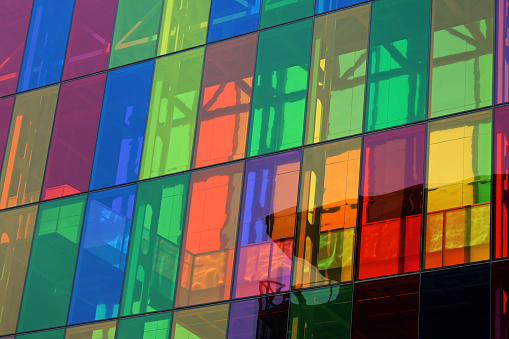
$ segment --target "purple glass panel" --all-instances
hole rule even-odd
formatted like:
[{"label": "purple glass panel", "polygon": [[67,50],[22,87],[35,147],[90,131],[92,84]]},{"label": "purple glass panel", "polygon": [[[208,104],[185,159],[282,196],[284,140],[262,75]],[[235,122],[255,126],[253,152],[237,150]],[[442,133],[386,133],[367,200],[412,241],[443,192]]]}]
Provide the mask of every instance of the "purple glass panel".
[{"label": "purple glass panel", "polygon": [[495,81],[496,85],[495,92],[495,104],[497,104],[509,102],[509,0],[498,0],[496,22],[497,20],[496,29],[496,35],[495,74]]},{"label": "purple glass panel", "polygon": [[60,91],[46,169],[42,193],[42,200],[50,199],[87,191],[94,151],[105,81],[106,73],[97,75],[62,84]]},{"label": "purple glass panel", "polygon": [[9,126],[11,118],[12,110],[13,110],[14,96],[0,100],[0,168],[1,168],[3,157],[4,159],[4,152],[9,130]]},{"label": "purple glass panel", "polygon": [[17,0],[15,1],[2,1],[0,7],[0,40],[1,44],[0,51],[0,97],[10,94],[15,92],[22,60],[25,43],[31,12],[33,0]]},{"label": "purple glass panel", "polygon": [[75,6],[66,55],[63,73],[63,80],[81,76],[104,70],[107,68],[108,59],[110,48],[116,10],[117,4],[117,0],[76,0]]},{"label": "purple glass panel", "polygon": [[286,339],[287,325],[290,294],[272,296],[232,303],[231,305],[228,332],[228,339],[234,339],[238,338],[247,339],[265,338],[276,339]]}]

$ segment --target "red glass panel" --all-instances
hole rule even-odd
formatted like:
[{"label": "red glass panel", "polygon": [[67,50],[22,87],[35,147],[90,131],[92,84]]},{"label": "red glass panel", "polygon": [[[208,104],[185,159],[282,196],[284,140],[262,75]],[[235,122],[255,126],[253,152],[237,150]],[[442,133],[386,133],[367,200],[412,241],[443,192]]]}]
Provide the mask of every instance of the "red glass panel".
[{"label": "red glass panel", "polygon": [[509,106],[495,108],[494,121],[494,149],[493,188],[493,211],[494,239],[493,254],[494,258],[509,257]]}]

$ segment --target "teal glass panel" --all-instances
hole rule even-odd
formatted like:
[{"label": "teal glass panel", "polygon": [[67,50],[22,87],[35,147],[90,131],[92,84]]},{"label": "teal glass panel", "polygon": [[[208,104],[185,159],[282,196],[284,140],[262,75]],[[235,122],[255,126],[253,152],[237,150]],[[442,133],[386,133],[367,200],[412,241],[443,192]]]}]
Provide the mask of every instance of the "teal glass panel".
[{"label": "teal glass panel", "polygon": [[430,0],[386,0],[372,2],[372,13],[368,62],[367,91],[365,124],[364,131],[371,131],[424,120],[426,116],[429,50],[430,22],[430,15],[431,5]]},{"label": "teal glass panel", "polygon": [[260,29],[261,29],[297,20],[313,15],[315,2],[314,0],[262,0],[262,4],[260,22]]},{"label": "teal glass panel", "polygon": [[64,339],[65,329],[61,328],[63,329],[60,329],[45,331],[21,335],[17,335],[15,339]]},{"label": "teal glass panel", "polygon": [[252,105],[248,138],[249,148],[248,155],[253,156],[296,147],[302,146],[306,103],[306,99],[311,40],[312,20],[310,19],[260,32],[255,70],[255,82],[253,88]]},{"label": "teal glass panel", "polygon": [[86,195],[73,197],[41,204],[39,208],[23,297],[18,323],[18,332],[31,331],[60,326],[64,326],[66,323],[77,256],[86,199]]},{"label": "teal glass panel", "polygon": [[165,313],[143,316],[130,318],[120,319],[117,326],[116,337],[118,339],[168,339],[170,334],[170,330],[172,314],[169,312]]}]

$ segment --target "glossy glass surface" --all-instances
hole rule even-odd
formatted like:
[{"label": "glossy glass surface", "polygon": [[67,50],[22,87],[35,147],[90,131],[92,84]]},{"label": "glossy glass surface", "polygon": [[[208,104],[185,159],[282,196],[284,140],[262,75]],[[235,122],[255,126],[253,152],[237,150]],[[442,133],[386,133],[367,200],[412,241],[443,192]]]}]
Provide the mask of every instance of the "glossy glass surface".
[{"label": "glossy glass surface", "polygon": [[98,192],[88,195],[85,217],[72,293],[71,304],[69,310],[68,324],[73,324],[116,317],[118,313],[128,243],[135,197],[136,185],[132,185]]},{"label": "glossy glass surface", "polygon": [[302,145],[305,113],[311,38],[312,20],[306,20],[260,32],[259,37],[255,70],[255,81],[253,89],[252,106],[250,117],[248,144],[248,156],[259,155],[295,147]]},{"label": "glossy glass surface", "polygon": [[286,23],[304,18],[313,15],[314,5],[314,0],[282,0],[278,1],[268,0],[262,0],[261,8],[260,29],[268,28],[269,27]]},{"label": "glossy glass surface", "polygon": [[17,331],[21,332],[39,330],[54,327],[64,326],[66,323],[79,245],[86,199],[85,194],[80,196],[44,203],[39,206],[32,247],[18,323]]},{"label": "glossy glass surface", "polygon": [[17,96],[11,120],[8,139],[6,147],[0,180],[0,208],[11,207],[38,201],[40,196],[54,116],[59,88],[58,85],[26,93]]},{"label": "glossy glass surface", "polygon": [[102,109],[89,188],[91,190],[132,182],[138,179],[138,175],[143,141],[154,62],[149,61],[128,67],[115,70],[108,73],[106,82]]},{"label": "glossy glass surface", "polygon": [[188,188],[189,174],[183,174],[140,183],[138,188],[127,262],[123,288],[120,316],[166,310],[173,307],[178,264],[181,244],[181,239]]},{"label": "glossy glass surface", "polygon": [[209,21],[207,42],[211,42],[251,32],[258,29],[260,6],[261,0],[250,0],[241,2],[234,0],[212,0]]},{"label": "glossy glass surface", "polygon": [[71,327],[66,330],[66,334],[65,339],[115,339],[116,325],[118,321],[109,321],[111,322],[106,322],[81,326]]},{"label": "glossy glass surface", "polygon": [[294,151],[252,160],[246,162],[244,178],[242,206],[237,247],[234,288],[232,297],[236,298],[276,292],[286,291],[290,289],[290,282],[296,213],[301,151]]},{"label": "glossy glass surface", "polygon": [[509,5],[508,0],[497,0],[496,6],[496,24],[495,28],[496,40],[495,44],[496,48],[494,70],[495,74],[495,83],[494,94],[495,98],[494,103],[497,104],[509,102]]},{"label": "glossy glass surface", "polygon": [[300,189],[298,225],[296,235],[296,248],[293,260],[293,277],[292,284],[293,288],[302,288],[335,283],[352,280],[353,276],[353,261],[354,243],[356,230],[360,165],[361,139],[358,138],[304,149]]},{"label": "glossy glass surface", "polygon": [[141,166],[140,179],[145,179],[187,170],[190,166],[199,96],[204,54],[204,47],[157,59],[155,64],[154,77],[152,84],[152,89]]},{"label": "glossy glass surface", "polygon": [[509,168],[509,107],[505,106],[495,109],[494,119],[493,158],[493,190],[492,194],[493,206],[493,219],[492,223],[494,232],[493,257],[496,258],[509,257],[509,177],[508,179]]},{"label": "glossy glass surface", "polygon": [[52,133],[41,196],[41,200],[51,199],[87,191],[93,159],[102,101],[106,75],[105,73],[65,83],[61,85]]},{"label": "glossy glass surface", "polygon": [[424,267],[429,268],[453,265],[490,259],[490,209],[491,187],[491,110],[464,116],[428,123],[427,206],[427,220],[426,225]]},{"label": "glossy glass surface", "polygon": [[65,329],[61,328],[63,329],[50,330],[39,332],[31,333],[22,335],[18,335],[17,334],[16,339],[64,339]]},{"label": "glossy glass surface", "polygon": [[315,5],[315,14],[318,14],[349,6],[357,4],[368,1],[366,0],[316,0]]},{"label": "glossy glass surface", "polygon": [[9,128],[14,102],[14,96],[11,97],[0,99],[0,160],[1,158],[0,165],[1,167],[4,157],[4,153],[7,140],[9,132]]},{"label": "glossy glass surface", "polygon": [[169,313],[163,313],[151,315],[119,319],[116,338],[129,339],[169,339],[172,313],[168,312]]},{"label": "glossy glass surface", "polygon": [[226,335],[228,322],[228,316],[229,304],[216,305],[218,306],[203,307],[180,311],[174,313],[172,328],[171,339],[190,338],[226,339]]},{"label": "glossy glass surface", "polygon": [[215,167],[210,169],[192,173],[191,177],[189,201],[183,245],[182,255],[180,259],[179,281],[176,298],[176,307],[226,300],[230,299],[233,266],[238,225],[244,163],[239,162],[230,165]]},{"label": "glossy glass surface", "polygon": [[368,38],[369,6],[363,6],[319,17],[315,19],[313,34],[313,47],[312,51],[307,105],[305,143],[309,144],[357,134],[362,132]]},{"label": "glossy glass surface", "polygon": [[423,184],[424,177],[425,145],[425,125],[421,124],[400,129],[364,136],[363,163],[360,200],[361,212],[361,223],[358,250],[358,259],[357,278],[361,279],[415,271],[419,270],[419,258],[420,254]]},{"label": "glossy glass surface", "polygon": [[256,52],[257,34],[247,36],[208,46],[206,52],[200,104],[198,115],[196,144],[194,150],[193,167],[201,167],[244,158],[245,154],[246,139],[249,115],[251,104],[251,96]]}]

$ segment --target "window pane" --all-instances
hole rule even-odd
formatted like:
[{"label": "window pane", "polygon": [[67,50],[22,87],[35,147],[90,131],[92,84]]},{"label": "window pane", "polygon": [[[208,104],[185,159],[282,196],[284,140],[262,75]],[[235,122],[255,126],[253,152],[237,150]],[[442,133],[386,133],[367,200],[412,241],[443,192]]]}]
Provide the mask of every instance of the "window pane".
[{"label": "window pane", "polygon": [[56,111],[54,124],[42,191],[42,200],[50,199],[87,191],[89,181],[100,114],[106,73],[93,76],[62,84],[59,95],[58,106]]},{"label": "window pane", "polygon": [[117,333],[117,339],[165,339],[169,338],[172,313],[168,312],[169,313],[164,313],[137,317],[120,319],[118,324]]},{"label": "window pane", "polygon": [[277,1],[263,0],[262,2],[260,24],[260,29],[282,24],[301,19],[305,17],[313,15],[314,4],[314,0],[285,0]]},{"label": "window pane", "polygon": [[0,213],[0,269],[2,273],[0,276],[0,335],[9,334],[15,332],[25,279],[29,257],[37,211],[37,205],[1,212]]},{"label": "window pane", "polygon": [[197,132],[197,142],[194,152],[194,167],[201,167],[243,158],[245,154],[247,127],[251,103],[251,97],[257,39],[257,34],[230,40],[221,43],[208,46],[206,51],[204,71],[201,94],[201,102],[198,115]]},{"label": "window pane", "polygon": [[106,69],[111,45],[111,40],[117,4],[117,0],[76,0],[67,49],[63,73],[63,80],[81,76],[101,71]]},{"label": "window pane", "polygon": [[[386,0],[372,3],[372,18],[370,34],[367,99],[366,107],[365,132],[424,120],[426,115],[429,51],[430,21],[431,0]],[[451,101],[451,95],[447,93],[447,98]]]},{"label": "window pane", "polygon": [[60,329],[45,331],[27,334],[22,335],[18,335],[17,334],[16,339],[64,339],[64,337],[65,329],[61,328],[63,329]]},{"label": "window pane", "polygon": [[97,189],[130,182],[137,181],[146,119],[154,61],[149,61],[109,72],[106,81],[104,97],[92,171],[90,183],[90,190]]},{"label": "window pane", "polygon": [[246,163],[243,191],[241,222],[237,246],[234,289],[233,297],[237,298],[262,294],[286,291],[290,289],[290,281],[298,188],[301,151],[295,151],[251,160]]},{"label": "window pane", "polygon": [[113,36],[112,41],[112,48],[109,61],[109,68],[117,67],[155,57],[157,38],[161,16],[162,4],[163,0],[146,0],[142,1],[136,0],[119,0],[118,4]]},{"label": "window pane", "polygon": [[348,140],[304,149],[300,190],[298,227],[293,268],[293,280],[292,285],[295,289],[322,285],[352,280],[353,268],[352,264],[358,201],[361,142],[360,138]]},{"label": "window pane", "polygon": [[489,259],[490,237],[491,156],[491,110],[464,116],[428,123],[428,161],[427,218],[425,244],[425,268],[431,268],[485,260]]},{"label": "window pane", "polygon": [[179,284],[177,288],[176,307],[213,302],[230,299],[230,295],[239,212],[244,164],[242,162],[191,173],[191,183],[190,200],[185,230],[183,255],[180,260]]},{"label": "window pane", "polygon": [[506,337],[509,330],[509,314],[507,311],[507,306],[509,290],[509,262],[500,262],[498,263],[493,263],[492,268],[492,302],[491,313],[493,317],[492,322],[492,338],[499,339],[507,338]]},{"label": "window pane", "polygon": [[315,9],[315,14],[318,14],[349,6],[357,4],[368,1],[369,0],[316,0]]},{"label": "window pane", "polygon": [[424,171],[425,124],[369,135],[364,137],[363,166],[361,184],[361,223],[358,254],[358,265],[357,278],[362,279],[394,274],[410,272],[419,270],[419,265],[422,211],[422,202]]},{"label": "window pane", "polygon": [[49,0],[34,0],[29,31],[27,38],[17,91],[23,91],[51,84],[60,81],[62,72],[62,66],[64,60],[73,8],[74,0],[61,0],[57,1]]},{"label": "window pane", "polygon": [[62,326],[66,324],[80,238],[86,199],[85,195],[69,198],[41,204],[39,208],[29,264],[18,324],[18,332],[30,331]]},{"label": "window pane", "polygon": [[204,54],[204,48],[201,48],[157,59],[156,63],[147,122],[146,135],[141,166],[140,180],[182,171],[190,169],[190,165],[201,80]]},{"label": "window pane", "polygon": [[0,100],[0,168],[4,157],[4,153],[7,140],[9,132],[9,126],[13,109],[14,101],[14,96],[9,97]]},{"label": "window pane", "polygon": [[0,183],[1,192],[0,201],[0,208],[11,207],[38,201],[40,196],[54,116],[59,87],[58,85],[23,94],[16,97],[3,164]]},{"label": "window pane", "polygon": [[132,185],[115,189],[97,192],[88,196],[82,235],[69,313],[68,324],[73,324],[117,317],[123,278],[125,262],[133,209],[136,186]]},{"label": "window pane", "polygon": [[157,311],[167,310],[173,307],[178,262],[180,253],[182,228],[188,188],[189,174],[183,174],[140,183],[138,187],[133,226],[126,268],[122,298],[121,316]]},{"label": "window pane", "polygon": [[453,5],[447,0],[433,0],[433,58],[431,62],[430,105],[429,117],[435,117],[492,105],[493,69],[493,50],[494,0],[464,0]]},{"label": "window pane", "polygon": [[308,76],[312,24],[312,20],[306,20],[260,32],[257,52],[255,80],[253,91],[252,108],[250,116],[249,137],[249,149],[248,156],[259,155],[295,147],[302,145]]},{"label": "window pane", "polygon": [[494,214],[493,216],[494,238],[493,258],[509,257],[509,179],[507,175],[509,172],[509,107],[500,107],[495,109],[494,122],[494,150],[493,155],[494,159],[493,178],[494,181],[493,186],[494,190],[492,194]]},{"label": "window pane", "polygon": [[497,0],[496,25],[496,42],[495,65],[495,82],[496,86],[495,91],[495,104],[505,103],[509,102],[509,6],[507,6],[507,0]]},{"label": "window pane", "polygon": [[229,304],[223,304],[221,305],[196,308],[188,310],[176,312],[174,314],[171,337],[171,339],[190,338],[224,339],[226,339],[226,335]]},{"label": "window pane", "polygon": [[366,58],[368,39],[369,5],[355,8],[315,18],[313,45],[308,95],[305,144],[309,144],[362,133],[366,67]]},{"label": "window pane", "polygon": [[66,330],[66,334],[65,339],[115,339],[116,321],[110,321],[97,324],[93,324],[81,326],[71,327]]},{"label": "window pane", "polygon": [[211,42],[251,32],[258,29],[260,6],[261,0],[249,0],[240,2],[236,0],[212,0],[209,23],[207,42]]}]

